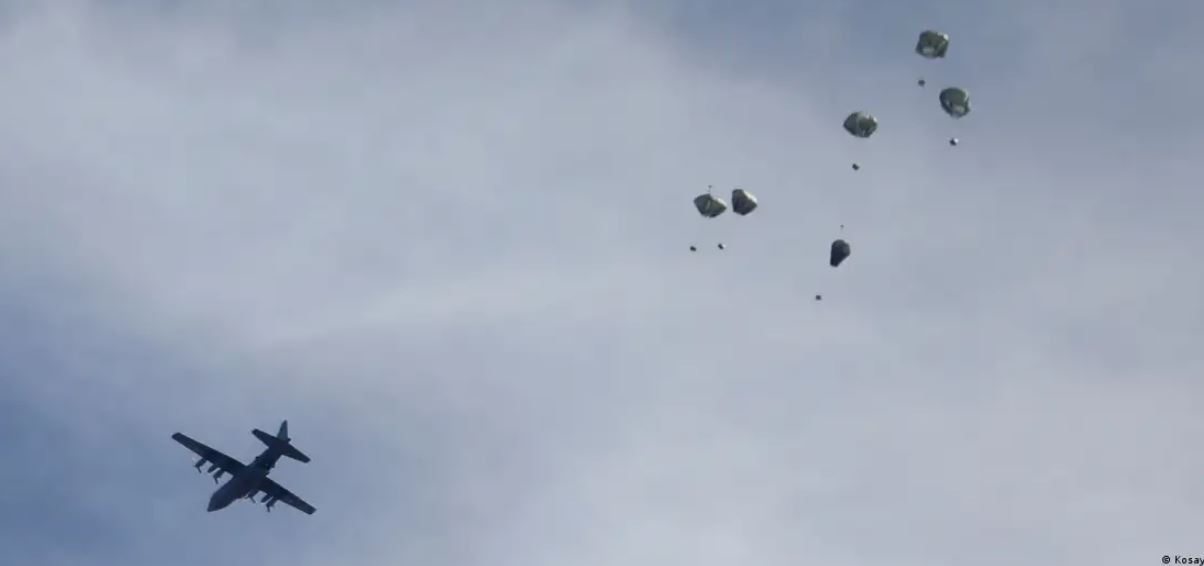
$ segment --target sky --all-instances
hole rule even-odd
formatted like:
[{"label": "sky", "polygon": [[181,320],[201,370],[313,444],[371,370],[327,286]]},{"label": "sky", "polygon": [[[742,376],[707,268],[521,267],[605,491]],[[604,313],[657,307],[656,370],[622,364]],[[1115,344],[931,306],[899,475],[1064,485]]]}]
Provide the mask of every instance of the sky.
[{"label": "sky", "polygon": [[[1194,102],[1204,98],[1204,4],[1166,0],[1155,10],[1119,0],[653,2],[518,0],[510,2],[5,0],[0,3],[0,563],[54,566],[253,564],[483,566],[1158,564],[1163,555],[1201,556],[1204,371],[1204,229],[1197,169],[1204,142]],[[246,463],[263,448],[249,430],[274,430],[282,419],[311,464],[283,461],[271,476],[318,508],[316,515],[240,502],[213,514],[204,510],[214,486],[170,435],[181,431]],[[711,184],[721,197],[740,185],[761,200],[754,214],[702,219],[689,202]],[[948,58],[928,61],[912,52],[918,32],[932,27],[952,36]],[[968,89],[974,110],[958,121],[942,113],[936,95],[946,85]],[[871,139],[849,137],[841,121],[861,109],[881,122]],[[828,245],[838,236],[852,243],[852,256],[836,270],[827,265]]]}]

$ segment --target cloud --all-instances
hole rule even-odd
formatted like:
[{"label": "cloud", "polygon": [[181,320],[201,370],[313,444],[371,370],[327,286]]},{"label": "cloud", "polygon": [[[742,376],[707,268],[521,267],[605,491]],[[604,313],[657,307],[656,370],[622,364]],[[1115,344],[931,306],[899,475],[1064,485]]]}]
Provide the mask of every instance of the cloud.
[{"label": "cloud", "polygon": [[[1200,319],[1199,204],[1190,158],[1202,147],[1193,116],[1171,113],[1154,93],[1199,91],[1186,22],[1194,5],[1155,14],[1118,3],[1047,6],[1034,2],[906,10],[876,2],[737,8],[716,3],[586,6],[529,1],[510,5],[130,2],[6,3],[0,47],[0,266],[4,266],[0,399],[8,409],[0,439],[20,466],[5,468],[0,544],[28,563],[112,564],[207,563],[221,555],[267,564],[422,564],[891,563],[1138,561],[1193,551],[1192,512],[1204,498],[1193,477]],[[212,515],[201,510],[211,488],[167,436],[178,429],[242,459],[260,449],[246,432],[286,418],[312,464],[283,463],[273,476],[319,508],[314,517],[236,507]],[[752,216],[701,220],[688,202],[708,185],[749,187],[763,204]],[[916,32],[931,25],[952,31],[950,59],[929,63],[909,52]],[[948,82],[971,89],[975,113],[957,122],[940,113],[933,88]],[[858,108],[875,112],[883,125],[870,141],[844,135],[839,121]],[[853,242],[853,258],[836,270],[826,266],[827,244],[839,234]]]}]

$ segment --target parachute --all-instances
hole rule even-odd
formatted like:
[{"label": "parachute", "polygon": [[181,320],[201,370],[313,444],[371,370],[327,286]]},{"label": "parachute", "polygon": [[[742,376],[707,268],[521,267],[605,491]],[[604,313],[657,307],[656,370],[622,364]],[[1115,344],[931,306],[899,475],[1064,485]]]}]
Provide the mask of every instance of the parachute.
[{"label": "parachute", "polygon": [[[728,207],[724,201],[712,195],[710,191],[712,187],[708,185],[708,192],[699,195],[693,199],[693,203],[699,214],[708,219],[714,218],[724,213]],[[696,252],[698,248],[694,245],[690,245],[690,252]]]},{"label": "parachute", "polygon": [[[742,188],[733,188],[729,202],[712,195],[709,186],[707,193],[694,198],[694,205],[700,215],[708,219],[718,217],[731,208],[735,215],[746,216],[754,212],[759,206],[757,197]],[[950,35],[929,29],[920,33],[914,48],[915,53],[927,60],[945,59],[950,45]],[[970,96],[967,90],[956,86],[940,89],[938,97],[941,108],[949,116],[955,119],[965,118],[972,110]],[[866,111],[857,111],[849,114],[843,121],[843,129],[855,138],[868,139],[876,133],[879,123],[875,116]],[[831,241],[829,263],[831,268],[837,268],[851,257],[851,244],[842,237]],[[919,88],[927,91],[928,77],[932,76],[934,88],[942,80],[925,70],[913,75]],[[850,162],[853,171],[860,171],[864,156],[855,156]],[[959,138],[951,136],[946,138],[949,146],[955,147],[960,144]],[[709,228],[717,225],[722,229],[726,229],[727,221],[717,223],[705,223]],[[823,293],[817,292],[814,296],[815,302],[824,300]],[[921,104],[927,98],[930,94],[917,93]],[[913,59],[915,66],[925,65],[927,70],[932,63],[922,63]],[[690,251],[695,252],[701,248],[697,245],[690,245]],[[717,243],[719,250],[725,249],[725,243]],[[839,276],[836,272],[830,272],[832,278]],[[955,131],[948,134],[961,134]]]},{"label": "parachute", "polygon": [[749,214],[757,208],[758,202],[755,196],[741,188],[737,188],[732,191],[731,197],[733,210],[737,214],[743,216]]},{"label": "parachute", "polygon": [[[869,138],[876,131],[878,124],[876,118],[865,112],[854,112],[847,117],[843,123],[844,129],[852,135],[859,138]],[[859,164],[853,162],[852,167],[855,172],[860,169]]]},{"label": "parachute", "polygon": [[[728,204],[711,193],[713,186],[708,186],[708,192],[697,196],[693,200],[694,205],[699,214],[705,218],[716,218],[728,210]],[[741,216],[745,216],[753,212],[758,206],[758,200],[753,194],[742,188],[734,188],[731,194],[732,211]],[[724,251],[727,247],[722,243],[718,243],[717,248]],[[690,252],[698,251],[696,245],[690,245]]]},{"label": "parachute", "polygon": [[[836,239],[831,243],[829,258],[829,265],[834,268],[838,266],[850,256],[851,252],[851,248],[848,242],[843,239]],[[822,301],[823,297],[822,293],[815,293],[815,301]],[[842,232],[845,226],[841,225]]]},{"label": "parachute", "polygon": [[697,196],[693,201],[696,208],[701,215],[707,218],[714,218],[724,213],[727,209],[727,204],[722,200],[712,195],[708,192]]},{"label": "parachute", "polygon": [[846,259],[851,255],[851,247],[848,242],[842,239],[837,239],[831,244],[830,259],[830,267],[837,267]]},{"label": "parachute", "polygon": [[937,31],[928,30],[921,33],[915,48],[916,53],[928,59],[944,58],[948,49],[950,41],[948,35]]},{"label": "parachute", "polygon": [[876,118],[869,114],[864,112],[854,112],[847,117],[843,124],[844,129],[854,136],[861,138],[868,138],[876,131],[878,124]]},{"label": "parachute", "polygon": [[960,118],[968,114],[971,109],[970,100],[968,92],[963,89],[955,87],[952,87],[942,90],[939,96],[940,103],[945,112],[954,118]]}]

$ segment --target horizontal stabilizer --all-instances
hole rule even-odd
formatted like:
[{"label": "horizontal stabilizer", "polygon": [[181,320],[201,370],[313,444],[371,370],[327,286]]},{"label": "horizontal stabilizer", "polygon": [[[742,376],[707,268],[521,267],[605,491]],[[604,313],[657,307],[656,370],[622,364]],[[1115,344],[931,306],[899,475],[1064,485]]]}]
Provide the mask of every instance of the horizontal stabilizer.
[{"label": "horizontal stabilizer", "polygon": [[309,462],[310,458],[293,446],[288,439],[283,439],[265,432],[259,429],[254,429],[252,432],[255,437],[269,447],[292,459],[305,463]]}]

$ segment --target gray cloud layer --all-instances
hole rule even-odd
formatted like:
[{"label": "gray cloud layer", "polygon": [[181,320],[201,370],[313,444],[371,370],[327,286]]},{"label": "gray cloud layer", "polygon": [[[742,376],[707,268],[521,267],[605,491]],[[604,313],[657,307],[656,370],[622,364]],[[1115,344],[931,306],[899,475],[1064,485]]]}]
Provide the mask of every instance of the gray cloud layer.
[{"label": "gray cloud layer", "polygon": [[[387,4],[125,2],[4,3],[0,56],[0,265],[4,270],[0,441],[19,464],[0,471],[0,545],[26,564],[211,564],[215,556],[261,564],[770,564],[1153,563],[1166,553],[1203,553],[1194,512],[1204,504],[1198,473],[1201,313],[1201,205],[1193,161],[1203,148],[1196,117],[1181,107],[1201,92],[1197,5],[1169,3],[1155,14],[1114,2],[1004,2],[904,10],[875,2],[742,8],[714,3],[662,4],[658,8],[540,4],[406,6]],[[179,429],[243,459],[259,449],[247,430],[286,419],[313,463],[281,465],[277,479],[319,507],[314,517],[237,505],[217,514],[202,511],[212,484],[188,470],[189,455],[167,438]],[[708,184],[749,187],[763,202],[754,215],[702,221],[688,201]],[[949,60],[929,63],[909,52],[916,32],[932,24],[955,37]],[[934,98],[945,83],[969,87],[976,110],[963,121],[943,116]],[[839,129],[845,113],[870,109],[883,124],[872,140],[855,140]],[[826,247],[844,223],[855,254],[838,271],[826,266]]]}]

